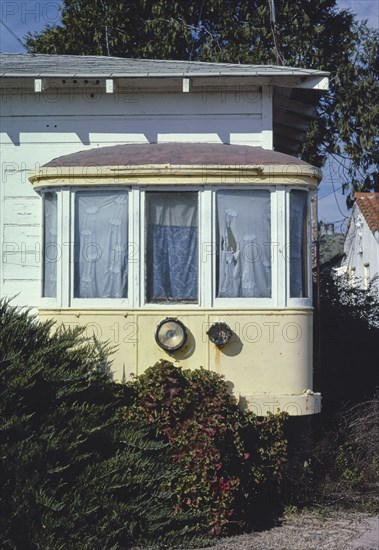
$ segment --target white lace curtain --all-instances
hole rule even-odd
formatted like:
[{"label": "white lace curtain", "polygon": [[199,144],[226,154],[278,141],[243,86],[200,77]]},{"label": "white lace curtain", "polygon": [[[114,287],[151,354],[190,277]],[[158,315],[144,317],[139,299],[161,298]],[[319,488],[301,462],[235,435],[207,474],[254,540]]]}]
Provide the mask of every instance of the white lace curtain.
[{"label": "white lace curtain", "polygon": [[218,191],[217,196],[217,224],[218,274],[217,297],[271,297],[271,221],[270,192],[262,190],[234,190],[232,191]]},{"label": "white lace curtain", "polygon": [[43,297],[56,297],[57,287],[57,265],[58,257],[57,234],[57,194],[52,192],[48,192],[44,194],[44,246],[43,259],[44,263],[43,276]]},{"label": "white lace curtain", "polygon": [[80,298],[123,298],[127,296],[128,254],[128,197],[127,192],[119,191],[87,191],[76,193],[75,224],[75,273],[74,296]]},{"label": "white lace curtain", "polygon": [[308,297],[307,285],[308,268],[307,263],[308,259],[307,250],[308,243],[307,232],[308,192],[300,190],[292,190],[290,193],[290,296],[299,298]]}]

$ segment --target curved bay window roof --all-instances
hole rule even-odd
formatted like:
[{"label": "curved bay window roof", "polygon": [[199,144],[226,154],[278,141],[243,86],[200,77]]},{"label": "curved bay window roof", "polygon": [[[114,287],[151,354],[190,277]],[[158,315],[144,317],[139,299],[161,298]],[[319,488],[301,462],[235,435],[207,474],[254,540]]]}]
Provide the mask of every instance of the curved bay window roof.
[{"label": "curved bay window roof", "polygon": [[299,165],[304,166],[308,164],[301,160],[285,154],[257,147],[238,145],[212,144],[206,143],[157,143],[155,144],[135,144],[119,145],[87,150],[59,157],[44,165],[46,167],[69,166],[98,166],[127,165],[131,164],[140,165],[162,164],[167,165],[229,165],[237,164],[245,166],[260,165]]},{"label": "curved bay window roof", "polygon": [[[283,184],[292,183],[287,177],[303,178],[302,184],[315,186],[321,178],[320,170],[301,160],[285,154],[253,146],[201,143],[159,143],[155,144],[129,144],[89,149],[56,158],[47,163],[36,173],[29,178],[34,187],[84,184],[81,180],[84,176],[87,184],[120,184],[130,177],[137,185],[136,176],[142,179],[151,175],[164,177],[175,174],[184,177],[188,175],[197,177],[201,174],[201,180],[193,181],[194,185],[205,184],[223,184],[229,176],[233,179],[227,183],[244,185],[257,183],[253,180],[258,176],[260,184],[270,184],[278,182],[279,176]],[[186,183],[185,179],[166,181],[164,183]],[[220,172],[226,177],[220,179]],[[70,181],[66,180],[69,174]],[[156,180],[156,184],[162,183]]]}]

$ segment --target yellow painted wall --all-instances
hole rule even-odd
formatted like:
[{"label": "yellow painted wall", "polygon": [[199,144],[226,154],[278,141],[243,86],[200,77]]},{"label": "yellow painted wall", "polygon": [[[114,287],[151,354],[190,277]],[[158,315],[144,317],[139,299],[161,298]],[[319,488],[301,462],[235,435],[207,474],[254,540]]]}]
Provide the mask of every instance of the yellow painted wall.
[{"label": "yellow painted wall", "polygon": [[[312,388],[312,324],[313,314],[311,309],[251,310],[229,311],[207,310],[165,310],[161,309],[147,310],[84,310],[63,309],[59,310],[40,310],[40,319],[52,318],[67,326],[84,325],[88,336],[95,334],[99,339],[108,340],[118,348],[113,360],[113,369],[116,380],[121,380],[124,369],[126,377],[138,374],[161,359],[169,359],[184,368],[197,368],[201,366],[224,375],[231,384],[236,395],[266,394],[281,395],[302,394],[304,389]],[[155,328],[160,320],[173,315],[179,318],[188,328],[188,339],[186,344],[181,350],[170,354],[159,348],[154,339]],[[235,333],[232,339],[221,351],[209,341],[206,332],[211,324],[221,320],[226,322]]]}]

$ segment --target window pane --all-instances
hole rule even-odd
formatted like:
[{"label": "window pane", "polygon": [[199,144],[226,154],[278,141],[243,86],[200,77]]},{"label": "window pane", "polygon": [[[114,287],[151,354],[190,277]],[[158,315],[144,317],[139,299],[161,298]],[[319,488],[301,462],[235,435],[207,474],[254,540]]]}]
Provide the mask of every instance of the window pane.
[{"label": "window pane", "polygon": [[128,218],[128,196],[126,192],[117,191],[76,192],[75,219],[75,273],[74,296],[80,298],[123,298],[127,296]]},{"label": "window pane", "polygon": [[146,284],[147,301],[153,302],[170,301],[197,301],[198,291],[198,208],[196,192],[147,192],[146,197],[147,229]]},{"label": "window pane", "polygon": [[43,257],[43,297],[56,297],[57,293],[57,263],[59,255],[58,253],[57,238],[57,194],[52,192],[48,192],[44,194],[44,234]]},{"label": "window pane", "polygon": [[307,251],[308,243],[307,233],[308,221],[308,191],[294,190],[290,192],[290,297],[297,297],[299,298],[308,297],[308,255]]},{"label": "window pane", "polygon": [[271,221],[270,192],[258,190],[230,190],[217,192],[217,281],[216,285],[218,297],[271,297]]}]

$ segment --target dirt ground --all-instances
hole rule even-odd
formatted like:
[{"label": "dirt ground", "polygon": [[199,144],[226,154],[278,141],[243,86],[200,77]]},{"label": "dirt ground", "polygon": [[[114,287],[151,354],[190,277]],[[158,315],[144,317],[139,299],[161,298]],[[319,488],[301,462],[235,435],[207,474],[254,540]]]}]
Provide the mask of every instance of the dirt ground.
[{"label": "dirt ground", "polygon": [[282,520],[281,525],[265,531],[242,535],[222,540],[215,545],[202,550],[251,550],[379,550],[379,536],[378,532],[379,522],[379,516],[370,516],[358,513],[341,513],[333,512],[326,515],[324,513],[308,512],[289,514]]}]

